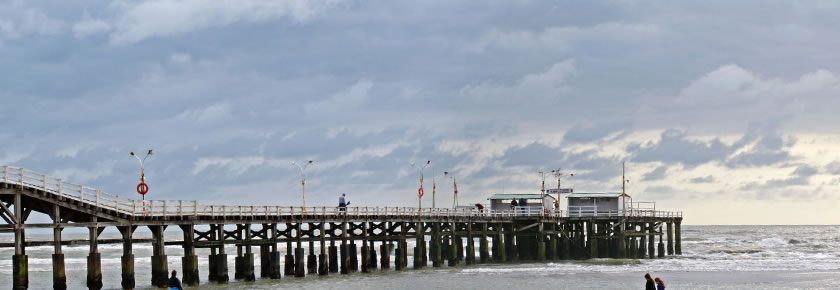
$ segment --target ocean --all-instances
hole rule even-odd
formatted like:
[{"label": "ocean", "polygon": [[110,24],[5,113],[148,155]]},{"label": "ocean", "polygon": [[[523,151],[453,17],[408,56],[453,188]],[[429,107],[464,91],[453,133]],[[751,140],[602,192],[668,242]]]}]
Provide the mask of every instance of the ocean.
[{"label": "ocean", "polygon": [[[287,288],[324,289],[537,289],[542,288],[565,289],[645,289],[643,275],[647,272],[664,280],[668,289],[840,289],[840,226],[698,226],[682,225],[682,255],[658,259],[597,259],[540,263],[508,263],[434,268],[430,266],[419,270],[354,273],[347,275],[309,276],[305,278],[284,277],[278,280],[259,279],[255,282],[232,281],[228,284],[207,283],[207,261],[208,249],[197,249],[202,284],[199,288],[218,289],[283,289]],[[52,289],[51,261],[52,246],[28,247],[30,274],[30,289]],[[86,259],[89,246],[64,246],[68,289],[85,289]],[[101,245],[104,288],[120,289],[120,258],[122,251],[120,244]],[[134,248],[137,289],[150,289],[150,258],[152,249],[150,244],[136,244]],[[11,288],[11,258],[14,252],[12,248],[1,248],[0,253],[0,284]],[[167,246],[166,253],[169,257],[169,269],[181,270],[180,257],[184,251],[178,246]],[[51,235],[44,233],[28,234],[28,240],[49,240]],[[233,277],[233,259],[235,247],[228,247],[230,277]],[[67,234],[64,239],[84,239],[85,233]],[[1,234],[0,242],[12,242],[14,237],[9,234]],[[116,231],[103,233],[102,238],[118,238]],[[180,233],[173,230],[166,235],[176,240]],[[134,238],[146,238],[151,235],[138,231]],[[259,277],[259,257],[254,268]],[[285,254],[285,247],[282,243],[280,248]]]}]

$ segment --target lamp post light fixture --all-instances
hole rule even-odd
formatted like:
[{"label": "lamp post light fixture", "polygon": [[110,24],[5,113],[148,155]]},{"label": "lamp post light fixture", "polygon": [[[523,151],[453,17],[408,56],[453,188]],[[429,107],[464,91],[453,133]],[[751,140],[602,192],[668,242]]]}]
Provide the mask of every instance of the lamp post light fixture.
[{"label": "lamp post light fixture", "polygon": [[[423,169],[429,165],[430,164],[430,160],[426,160],[428,161],[422,166],[423,167],[417,166],[416,167],[414,162],[411,163],[411,167],[415,168],[415,166],[418,170],[419,176],[420,186],[418,190],[418,212],[422,207],[422,197],[424,193],[423,190]],[[433,190],[434,192],[434,187]]]},{"label": "lamp post light fixture", "polygon": [[458,194],[457,183],[455,175],[453,173],[445,172],[444,171],[444,175],[446,176],[448,175],[453,182],[453,188],[454,192],[453,197],[453,208],[457,208],[458,204]]},{"label": "lamp post light fixture", "polygon": [[305,215],[306,210],[305,197],[305,171],[308,166],[313,164],[312,160],[307,161],[303,166],[301,166],[295,162],[290,163],[299,169],[301,177],[302,195],[302,211]]},{"label": "lamp post light fixture", "polygon": [[[545,185],[545,172],[541,171],[539,171],[538,174],[540,175],[541,181],[541,201],[544,211],[545,209],[545,198],[546,194]],[[559,204],[557,204],[558,209],[559,208]],[[559,193],[558,195],[558,200],[559,198]]]},{"label": "lamp post light fixture", "polygon": [[563,176],[567,176],[572,177],[574,176],[574,173],[567,173],[563,172],[560,168],[556,169],[551,171],[551,172],[557,179],[557,184],[558,194],[556,202],[557,206],[558,210],[559,209],[560,203],[561,180]]},{"label": "lamp post light fixture", "polygon": [[141,202],[143,210],[143,214],[145,217],[145,194],[148,192],[149,188],[145,181],[144,165],[145,161],[149,156],[153,155],[153,150],[149,149],[145,157],[141,159],[134,152],[130,152],[130,156],[133,157],[139,161],[141,173],[140,182],[137,187],[137,191],[141,196],[142,202]]}]

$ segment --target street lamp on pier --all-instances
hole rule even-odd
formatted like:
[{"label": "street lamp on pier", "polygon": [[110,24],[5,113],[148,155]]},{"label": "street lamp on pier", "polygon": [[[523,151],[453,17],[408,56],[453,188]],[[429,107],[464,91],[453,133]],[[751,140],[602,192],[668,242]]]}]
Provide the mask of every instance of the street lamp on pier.
[{"label": "street lamp on pier", "polygon": [[130,156],[138,160],[140,167],[141,171],[140,182],[137,186],[136,190],[141,196],[142,202],[141,202],[143,210],[143,214],[145,217],[145,195],[149,190],[149,186],[145,182],[144,164],[146,159],[153,154],[152,149],[149,149],[146,155],[142,160],[134,152],[130,152]]},{"label": "street lamp on pier", "polygon": [[[563,176],[573,177],[575,173],[566,173],[562,171],[563,170],[559,168],[557,169],[551,171],[551,172],[557,179],[557,186],[558,194],[556,202],[558,210],[560,206],[560,195],[562,191],[561,186],[561,180]],[[571,193],[571,190],[568,192]]]},{"label": "street lamp on pier", "polygon": [[450,179],[452,179],[453,183],[453,188],[454,192],[453,199],[453,208],[457,208],[458,202],[458,193],[456,177],[455,177],[454,173],[444,172],[445,177],[446,176],[449,175]]},{"label": "street lamp on pier", "polygon": [[430,164],[430,160],[426,160],[428,161],[421,167],[419,166],[415,166],[414,162],[410,163],[412,168],[417,168],[418,170],[419,176],[420,186],[418,190],[418,210],[423,207],[422,206],[422,196],[424,195],[423,186],[423,169],[429,165]]},{"label": "street lamp on pier", "polygon": [[308,166],[314,163],[310,160],[303,165],[305,166],[301,166],[295,162],[290,163],[299,169],[301,177],[302,195],[302,212],[304,213],[306,212],[305,195],[305,171]]}]

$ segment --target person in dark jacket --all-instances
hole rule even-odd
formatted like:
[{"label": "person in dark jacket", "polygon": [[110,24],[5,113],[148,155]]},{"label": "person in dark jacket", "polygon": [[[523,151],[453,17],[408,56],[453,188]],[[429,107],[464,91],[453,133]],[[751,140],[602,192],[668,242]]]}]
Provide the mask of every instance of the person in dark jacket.
[{"label": "person in dark jacket", "polygon": [[512,199],[511,202],[511,209],[516,209],[514,208],[518,205],[516,199]]},{"label": "person in dark jacket", "polygon": [[178,271],[174,270],[171,272],[171,276],[169,280],[169,286],[170,290],[174,290],[176,289],[181,290],[182,288],[180,280],[177,277],[177,272]]},{"label": "person in dark jacket", "polygon": [[646,273],[645,275],[646,283],[645,290],[656,290],[656,287],[654,279],[653,279],[649,273]]}]

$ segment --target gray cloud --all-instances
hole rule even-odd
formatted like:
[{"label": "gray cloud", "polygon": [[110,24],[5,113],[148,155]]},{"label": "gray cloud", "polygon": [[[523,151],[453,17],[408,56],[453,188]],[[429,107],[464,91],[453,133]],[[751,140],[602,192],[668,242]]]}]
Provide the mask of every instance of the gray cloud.
[{"label": "gray cloud", "polygon": [[711,175],[707,175],[709,176],[701,177],[697,177],[689,179],[689,182],[692,183],[712,183],[716,181],[716,179]]},{"label": "gray cloud", "polygon": [[661,180],[665,178],[666,174],[668,168],[665,166],[659,166],[653,170],[643,175],[643,181],[650,181]]}]

